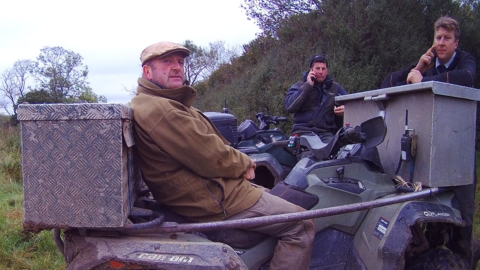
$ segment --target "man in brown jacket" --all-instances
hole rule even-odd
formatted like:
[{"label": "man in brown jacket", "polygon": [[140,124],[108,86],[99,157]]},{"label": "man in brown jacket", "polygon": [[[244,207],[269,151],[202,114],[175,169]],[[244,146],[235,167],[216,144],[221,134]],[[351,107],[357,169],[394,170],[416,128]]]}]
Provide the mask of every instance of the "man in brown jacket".
[{"label": "man in brown jacket", "polygon": [[[191,52],[186,48],[172,42],[160,42],[147,47],[141,54],[143,74],[138,80],[137,96],[132,99],[132,105],[134,112],[136,142],[141,168],[145,181],[156,200],[174,212],[194,221],[214,221],[272,215],[304,211],[304,209],[266,192],[261,188],[252,185],[249,181],[255,178],[255,163],[246,155],[231,147],[208,118],[195,108],[191,106],[196,96],[196,90],[186,84],[184,70],[184,60]],[[309,269],[315,230],[314,220],[306,220],[258,227],[249,229],[280,238],[269,269]]]}]

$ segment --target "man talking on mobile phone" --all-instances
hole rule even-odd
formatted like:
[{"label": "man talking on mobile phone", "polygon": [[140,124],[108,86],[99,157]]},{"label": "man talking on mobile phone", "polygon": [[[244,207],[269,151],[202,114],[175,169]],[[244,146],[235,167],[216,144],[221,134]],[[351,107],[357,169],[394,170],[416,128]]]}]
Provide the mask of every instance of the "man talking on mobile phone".
[{"label": "man talking on mobile phone", "polygon": [[310,61],[309,70],[303,74],[303,80],[296,83],[289,89],[285,101],[285,106],[287,111],[294,114],[294,124],[292,128],[292,134],[298,134],[313,133],[317,134],[324,143],[328,143],[337,131],[343,124],[344,106],[335,106],[335,96],[347,94],[347,91],[339,84],[335,82],[328,74],[328,60],[322,55],[314,55]]},{"label": "man talking on mobile phone", "polygon": [[439,18],[434,25],[434,38],[433,45],[420,58],[417,64],[414,64],[403,70],[392,73],[383,81],[381,88],[430,81],[437,81],[455,84],[469,87],[473,87],[476,74],[476,61],[474,57],[465,51],[458,49],[460,34],[460,30],[459,23],[454,19],[447,16]]}]

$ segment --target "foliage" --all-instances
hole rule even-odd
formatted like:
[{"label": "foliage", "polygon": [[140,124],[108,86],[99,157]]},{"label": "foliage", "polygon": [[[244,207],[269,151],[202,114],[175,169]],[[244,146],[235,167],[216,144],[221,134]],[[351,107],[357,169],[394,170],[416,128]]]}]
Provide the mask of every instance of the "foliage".
[{"label": "foliage", "polygon": [[255,20],[260,29],[263,30],[263,34],[267,36],[275,36],[282,22],[283,21],[291,16],[310,12],[315,9],[317,9],[321,4],[321,0],[293,0],[295,1],[287,0],[244,0],[245,4],[241,6],[245,11],[249,20]]},{"label": "foliage", "polygon": [[13,107],[13,114],[16,114],[16,112],[18,105],[17,101],[19,98],[23,98],[28,89],[26,85],[29,73],[34,65],[34,62],[29,60],[19,60],[14,63],[13,68],[8,69],[4,71],[0,77],[0,91],[6,99],[1,102],[0,105],[6,112],[10,114],[9,105],[10,103]]},{"label": "foliage", "polygon": [[[329,59],[329,74],[350,93],[379,88],[384,78],[391,72],[402,69],[415,62],[432,44],[434,31],[433,24],[441,15],[449,15],[459,20],[462,30],[460,48],[472,53],[476,59],[480,59],[480,47],[476,46],[480,41],[480,18],[478,0],[461,1],[447,0],[383,0],[379,1],[365,0],[353,0],[343,1],[329,0],[317,1],[245,0],[244,8],[251,19],[256,19],[258,24],[273,24],[261,28],[268,31],[245,46],[243,54],[212,73],[208,80],[196,86],[198,90],[198,97],[195,106],[207,111],[220,111],[226,101],[229,109],[242,121],[247,118],[253,119],[256,112],[262,111],[271,115],[289,115],[284,109],[284,99],[289,87],[302,78],[302,73],[308,70],[308,60],[315,54],[323,54]],[[270,14],[277,14],[274,22],[267,21]],[[480,86],[478,79],[476,87]]]},{"label": "foliage", "polygon": [[185,73],[186,79],[190,84],[194,85],[197,81],[197,80],[201,79],[205,76],[207,61],[205,54],[204,49],[196,45],[190,40],[186,40],[183,45],[191,51],[190,56],[186,58],[185,63]]},{"label": "foliage", "polygon": [[21,163],[21,146],[19,134],[19,127],[13,127],[6,123],[0,127],[0,177],[3,177],[12,181],[20,183],[22,178]]},{"label": "foliage", "polygon": [[[95,94],[89,86],[87,81],[88,71],[88,67],[83,65],[80,54],[65,49],[61,47],[44,47],[37,58],[37,61],[25,60],[18,60],[13,67],[4,71],[0,76],[0,92],[4,98],[0,102],[0,108],[2,108],[9,114],[13,114],[15,119],[18,105],[23,102],[36,103],[65,103],[104,102],[108,102],[105,96]],[[27,86],[28,76],[32,74],[38,84],[35,87]],[[8,109],[11,105],[13,110]]]},{"label": "foliage", "polygon": [[226,42],[220,41],[209,43],[209,48],[205,48],[195,45],[191,40],[186,40],[183,45],[191,51],[190,56],[186,58],[185,65],[185,73],[187,81],[192,85],[195,85],[211,75],[216,70],[222,65],[231,63],[230,60],[238,56],[234,48],[228,48],[225,43]]},{"label": "foliage", "polygon": [[106,97],[102,95],[98,95],[93,92],[92,89],[88,88],[89,89],[85,89],[85,91],[81,92],[79,96],[77,98],[71,97],[67,100],[67,103],[93,103],[100,102],[104,103],[108,102]]},{"label": "foliage", "polygon": [[18,102],[19,104],[24,103],[38,104],[49,103],[55,103],[55,102],[54,98],[50,95],[50,93],[42,89],[40,90],[32,91],[25,94],[23,98],[19,98]]},{"label": "foliage", "polygon": [[20,138],[18,127],[11,127],[7,125],[3,125],[0,129],[0,240],[0,269],[11,270],[31,269],[33,270],[56,269],[65,269],[65,263],[62,256],[53,242],[51,232],[45,231],[36,235],[22,232],[23,210],[23,195],[21,169]]},{"label": "foliage", "polygon": [[83,92],[87,90],[91,90],[86,80],[88,75],[88,67],[82,64],[83,57],[79,54],[65,49],[61,47],[44,47],[37,59],[33,73],[38,84],[39,84],[37,89],[45,89],[56,102],[61,102],[66,98],[77,98]]}]

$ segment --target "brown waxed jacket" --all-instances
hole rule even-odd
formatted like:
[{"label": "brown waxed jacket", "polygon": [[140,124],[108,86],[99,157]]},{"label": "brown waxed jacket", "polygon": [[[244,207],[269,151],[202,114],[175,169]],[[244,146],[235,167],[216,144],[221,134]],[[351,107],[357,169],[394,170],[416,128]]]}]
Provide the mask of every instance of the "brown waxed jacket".
[{"label": "brown waxed jacket", "polygon": [[134,112],[136,149],[144,179],[155,199],[177,213],[195,221],[212,221],[221,220],[244,210],[254,205],[262,195],[262,190],[252,185],[245,178],[245,174],[250,165],[250,158],[246,155],[229,146],[227,141],[220,134],[211,121],[198,110],[191,106],[196,96],[196,89],[186,86],[175,89],[163,89],[157,85],[140,77],[138,83],[137,96],[132,99],[131,105]]}]

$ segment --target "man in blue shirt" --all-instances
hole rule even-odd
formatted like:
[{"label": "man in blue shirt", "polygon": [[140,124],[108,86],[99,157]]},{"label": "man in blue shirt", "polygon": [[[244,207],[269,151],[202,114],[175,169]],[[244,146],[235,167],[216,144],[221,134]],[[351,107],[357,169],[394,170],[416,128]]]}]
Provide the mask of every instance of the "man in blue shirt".
[{"label": "man in blue shirt", "polygon": [[474,57],[468,53],[458,49],[460,34],[460,28],[458,23],[455,19],[446,16],[438,19],[434,26],[435,33],[433,45],[420,58],[416,65],[412,65],[403,70],[392,73],[383,81],[381,88],[429,81],[437,81],[455,84],[464,86],[473,87],[476,75],[476,61]]},{"label": "man in blue shirt", "polygon": [[[430,81],[436,81],[471,87],[474,85],[476,74],[476,61],[474,57],[468,53],[458,49],[460,33],[459,23],[454,19],[447,16],[439,18],[434,25],[435,34],[433,44],[420,58],[417,64],[412,65],[403,70],[392,73],[384,80],[381,86],[381,88]],[[475,205],[476,171],[474,177],[473,184],[455,187],[454,191],[465,226],[455,231],[453,237],[460,238],[457,245],[449,248],[455,250],[469,259],[469,264],[474,266],[480,256],[480,243],[474,236],[472,239],[472,228]]]}]

